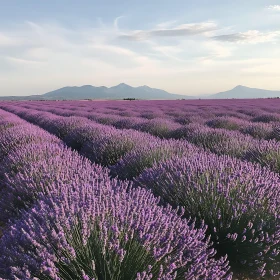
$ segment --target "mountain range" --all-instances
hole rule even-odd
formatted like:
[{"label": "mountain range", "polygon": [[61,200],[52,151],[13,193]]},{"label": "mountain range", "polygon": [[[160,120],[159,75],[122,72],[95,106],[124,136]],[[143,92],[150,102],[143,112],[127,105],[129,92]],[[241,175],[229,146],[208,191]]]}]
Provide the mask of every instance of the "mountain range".
[{"label": "mountain range", "polygon": [[201,96],[196,96],[173,94],[166,91],[146,86],[134,87],[128,85],[124,83],[111,87],[104,87],[106,86],[97,87],[89,85],[85,85],[80,87],[75,86],[71,87],[64,87],[41,95],[19,96],[0,96],[0,100],[72,100],[95,99],[105,99],[112,100],[128,98],[143,99],[151,100],[152,99],[173,100],[180,99],[232,99],[259,98],[280,97],[280,91],[274,91],[261,89],[251,88],[239,85],[232,89],[231,90],[214,94]]},{"label": "mountain range", "polygon": [[251,88],[239,85],[237,86],[231,90],[214,94],[212,95],[206,96],[203,98],[212,99],[240,99],[263,98],[267,98],[280,97],[280,91],[265,90],[263,89]]}]

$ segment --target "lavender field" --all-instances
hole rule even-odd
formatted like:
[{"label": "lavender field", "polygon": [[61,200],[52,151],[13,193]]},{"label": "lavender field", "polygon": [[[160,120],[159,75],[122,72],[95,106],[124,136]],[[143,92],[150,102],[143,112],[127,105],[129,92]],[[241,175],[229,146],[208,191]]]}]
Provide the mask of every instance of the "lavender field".
[{"label": "lavender field", "polygon": [[85,280],[118,280],[225,279],[279,279],[280,267],[280,99],[275,99],[239,100],[116,101],[2,101],[0,107],[0,279]]}]

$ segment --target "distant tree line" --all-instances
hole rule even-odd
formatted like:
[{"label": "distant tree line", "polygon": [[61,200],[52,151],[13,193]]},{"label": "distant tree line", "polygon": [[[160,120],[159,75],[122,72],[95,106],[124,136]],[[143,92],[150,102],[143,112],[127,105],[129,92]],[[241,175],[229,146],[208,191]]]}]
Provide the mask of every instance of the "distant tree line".
[{"label": "distant tree line", "polygon": [[134,100],[138,100],[135,98],[123,98],[123,100],[127,100],[131,101]]}]

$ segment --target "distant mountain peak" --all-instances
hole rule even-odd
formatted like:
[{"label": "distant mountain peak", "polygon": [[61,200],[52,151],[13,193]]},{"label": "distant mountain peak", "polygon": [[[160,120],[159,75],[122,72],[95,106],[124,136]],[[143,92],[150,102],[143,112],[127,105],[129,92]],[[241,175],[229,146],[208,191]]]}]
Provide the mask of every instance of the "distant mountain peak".
[{"label": "distant mountain peak", "polygon": [[114,87],[123,87],[121,88],[126,87],[130,87],[128,88],[132,87],[124,83],[121,83],[116,86]]},{"label": "distant mountain peak", "polygon": [[151,89],[149,86],[145,85],[144,86],[140,86],[137,88],[144,89]]},{"label": "distant mountain peak", "polygon": [[237,89],[246,88],[246,87],[242,85],[238,85],[233,89]]},{"label": "distant mountain peak", "polygon": [[230,90],[218,93],[213,95],[207,96],[208,99],[230,99],[234,98],[236,99],[240,99],[249,98],[247,99],[256,98],[271,98],[280,97],[280,91],[276,91],[260,89],[248,87],[240,85],[237,85],[237,86]]}]

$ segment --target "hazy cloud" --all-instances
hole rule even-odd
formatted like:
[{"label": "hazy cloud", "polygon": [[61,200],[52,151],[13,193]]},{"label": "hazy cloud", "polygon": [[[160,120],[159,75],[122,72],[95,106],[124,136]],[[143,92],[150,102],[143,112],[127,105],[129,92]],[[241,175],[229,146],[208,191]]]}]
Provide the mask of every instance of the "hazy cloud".
[{"label": "hazy cloud", "polygon": [[15,57],[10,57],[8,56],[4,58],[10,62],[17,63],[15,64],[34,65],[42,65],[44,62],[34,60],[19,58]]},{"label": "hazy cloud", "polygon": [[5,34],[0,32],[0,47],[3,46],[14,46],[19,44],[20,43],[19,39],[16,38]]},{"label": "hazy cloud", "polygon": [[229,42],[236,43],[256,43],[269,42],[276,38],[276,37],[280,36],[280,31],[266,32],[261,32],[257,30],[249,30],[249,31],[241,33],[236,33],[223,35],[213,36],[212,39],[219,41]]},{"label": "hazy cloud", "polygon": [[275,11],[280,11],[280,5],[270,5],[266,7],[268,8],[267,9]]},{"label": "hazy cloud", "polygon": [[136,41],[144,40],[148,39],[152,37],[179,37],[196,35],[205,33],[211,31],[215,30],[217,29],[217,25],[213,22],[203,22],[201,23],[196,23],[179,25],[173,28],[160,28],[146,31],[140,30],[132,32],[129,34],[124,34],[119,36],[119,38],[124,39]]},{"label": "hazy cloud", "polygon": [[175,20],[172,20],[168,21],[162,22],[156,25],[157,30],[158,29],[161,29],[170,28],[170,27],[175,25],[177,21]]},{"label": "hazy cloud", "polygon": [[120,19],[125,17],[123,16],[118,16],[120,17],[116,17],[114,21],[114,26],[117,31],[119,28],[118,24]]}]

